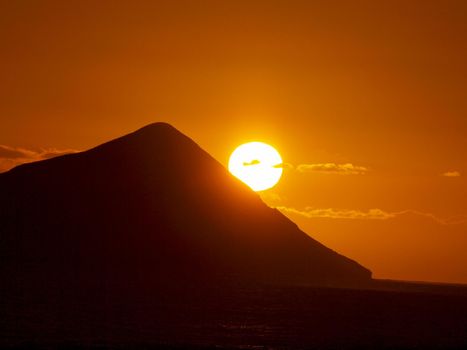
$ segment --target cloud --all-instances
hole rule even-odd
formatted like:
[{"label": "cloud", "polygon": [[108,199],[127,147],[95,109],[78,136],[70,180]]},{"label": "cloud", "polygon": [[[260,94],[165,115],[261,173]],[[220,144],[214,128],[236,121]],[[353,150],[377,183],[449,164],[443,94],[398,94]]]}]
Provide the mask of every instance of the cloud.
[{"label": "cloud", "polygon": [[0,145],[0,159],[17,159],[30,158],[32,157],[37,153],[26,149],[18,148],[11,147],[3,145]]},{"label": "cloud", "polygon": [[342,209],[326,208],[322,209],[318,208],[307,207],[303,210],[283,206],[279,206],[275,208],[286,213],[290,213],[299,215],[309,218],[349,219],[372,220],[386,220],[395,218],[402,215],[411,214],[426,217],[433,220],[442,225],[450,225],[467,223],[467,215],[461,215],[445,219],[440,218],[431,213],[427,213],[415,210],[407,210],[396,212],[389,212],[376,208],[365,211],[350,209]]},{"label": "cloud", "polygon": [[243,166],[250,166],[260,164],[260,161],[256,159],[253,160],[249,162],[243,162]]},{"label": "cloud", "polygon": [[458,171],[450,171],[443,173],[442,176],[449,177],[460,177],[461,175],[462,174]]},{"label": "cloud", "polygon": [[295,167],[292,164],[288,163],[279,163],[281,164],[277,164],[272,167],[277,168],[288,169],[292,169]]},{"label": "cloud", "polygon": [[296,167],[299,172],[314,172],[331,174],[350,175],[362,175],[368,172],[369,170],[367,167],[354,165],[351,163],[340,164],[332,163],[318,163],[314,164],[301,164]]},{"label": "cloud", "polygon": [[44,149],[37,151],[23,148],[6,146],[7,145],[0,145],[0,172],[3,172],[21,164],[26,163],[42,160],[49,159],[58,156],[78,152],[77,150],[69,149],[63,149],[63,150],[54,148]]},{"label": "cloud", "polygon": [[307,207],[303,210],[281,206],[275,208],[277,209],[286,212],[300,215],[309,218],[323,218],[346,219],[376,219],[383,220],[395,217],[394,213],[389,213],[384,211],[380,209],[371,209],[367,211],[363,211],[346,209],[340,209],[326,208],[322,209]]}]

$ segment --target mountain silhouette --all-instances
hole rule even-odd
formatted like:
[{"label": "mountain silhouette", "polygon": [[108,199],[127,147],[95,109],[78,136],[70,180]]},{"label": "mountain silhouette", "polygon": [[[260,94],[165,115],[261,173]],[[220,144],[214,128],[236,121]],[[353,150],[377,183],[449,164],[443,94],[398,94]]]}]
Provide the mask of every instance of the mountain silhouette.
[{"label": "mountain silhouette", "polygon": [[193,141],[166,123],[156,123],[87,151],[19,166],[0,175],[0,255],[2,280],[7,281],[3,288],[54,288],[59,291],[71,285],[81,288],[117,284],[126,288],[153,290],[169,285],[237,283],[359,285],[371,280],[371,272],[353,261],[329,249],[311,238],[280,212],[265,205],[257,194],[231,175],[226,169]]}]

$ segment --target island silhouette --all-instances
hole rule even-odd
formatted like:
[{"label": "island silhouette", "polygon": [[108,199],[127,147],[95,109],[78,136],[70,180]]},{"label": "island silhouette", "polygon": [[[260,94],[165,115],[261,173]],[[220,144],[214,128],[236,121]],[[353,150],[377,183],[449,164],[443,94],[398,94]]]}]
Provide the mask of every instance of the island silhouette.
[{"label": "island silhouette", "polygon": [[[0,253],[1,301],[0,346],[96,346],[235,347],[260,345],[290,347],[360,347],[461,346],[467,343],[467,305],[465,288],[433,288],[373,281],[367,268],[321,244],[302,231],[279,211],[264,204],[258,194],[234,177],[218,162],[188,137],[167,123],[155,123],[87,151],[22,165],[0,175]],[[402,320],[410,321],[409,329],[403,326]]]}]

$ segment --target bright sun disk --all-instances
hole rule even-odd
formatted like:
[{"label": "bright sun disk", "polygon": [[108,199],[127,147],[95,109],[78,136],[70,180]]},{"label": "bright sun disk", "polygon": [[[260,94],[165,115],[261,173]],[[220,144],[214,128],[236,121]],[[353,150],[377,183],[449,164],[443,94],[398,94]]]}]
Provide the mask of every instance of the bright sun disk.
[{"label": "bright sun disk", "polygon": [[261,142],[250,142],[241,145],[234,150],[230,157],[228,167],[231,173],[246,184],[255,191],[262,191],[271,188],[276,185],[281,177],[283,170],[281,157],[277,150],[268,144]]}]

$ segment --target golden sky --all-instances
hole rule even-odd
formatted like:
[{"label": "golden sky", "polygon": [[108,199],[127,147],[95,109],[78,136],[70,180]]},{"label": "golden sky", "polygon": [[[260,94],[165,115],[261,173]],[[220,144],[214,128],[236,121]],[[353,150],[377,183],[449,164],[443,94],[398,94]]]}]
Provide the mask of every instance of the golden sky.
[{"label": "golden sky", "polygon": [[0,168],[5,169],[23,161],[43,158],[73,150],[83,150],[156,121],[167,121],[194,140],[225,165],[235,146],[248,141],[264,141],[277,147],[288,166],[278,186],[262,194],[266,203],[279,208],[309,234],[335,250],[354,259],[374,271],[374,277],[467,283],[467,81],[467,1],[252,1],[14,1],[0,0]]}]

